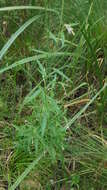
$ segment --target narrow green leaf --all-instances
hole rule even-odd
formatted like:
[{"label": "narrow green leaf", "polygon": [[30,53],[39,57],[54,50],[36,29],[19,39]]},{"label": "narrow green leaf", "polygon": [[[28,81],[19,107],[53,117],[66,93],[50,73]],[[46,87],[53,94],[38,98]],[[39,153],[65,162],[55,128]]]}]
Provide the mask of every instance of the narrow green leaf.
[{"label": "narrow green leaf", "polygon": [[39,157],[32,162],[25,170],[18,178],[16,181],[8,190],[15,190],[24,179],[30,172],[35,166],[35,165],[39,164],[38,163],[44,155],[44,153],[42,153]]},{"label": "narrow green leaf", "polygon": [[43,65],[39,62],[41,61],[37,60],[37,63],[39,67],[39,71],[41,74],[43,78],[44,80],[46,76],[46,71],[44,66],[43,68]]},{"label": "narrow green leaf", "polygon": [[67,80],[67,81],[71,82],[71,81],[63,72],[58,69],[54,68],[55,73],[59,74],[61,76]]},{"label": "narrow green leaf", "polygon": [[19,113],[20,114],[25,104],[26,105],[27,104],[38,97],[40,95],[41,91],[41,89],[34,88],[34,90],[33,88],[29,94],[28,92],[28,94],[25,98],[23,102],[20,106],[18,114]]},{"label": "narrow green leaf", "polygon": [[47,115],[48,114],[44,113],[42,122],[41,126],[42,138],[44,135],[47,124]]},{"label": "narrow green leaf", "polygon": [[30,102],[37,97],[38,97],[41,91],[39,88],[38,90],[37,90],[31,94],[29,94],[26,96],[24,101],[24,105]]},{"label": "narrow green leaf", "polygon": [[57,39],[55,35],[50,31],[49,30],[50,39],[51,39],[56,43],[57,43]]},{"label": "narrow green leaf", "polygon": [[65,127],[67,130],[77,119],[81,118],[80,117],[87,109],[94,101],[102,92],[102,90],[103,92],[106,87],[107,87],[107,83],[105,83],[105,84],[96,94],[83,108],[69,121]]},{"label": "narrow green leaf", "polygon": [[8,11],[21,10],[26,10],[24,9],[33,10],[44,10],[42,11],[46,10],[45,11],[53,12],[58,14],[58,12],[56,10],[43,7],[39,6],[11,6],[9,7],[4,7],[0,8],[0,11]]},{"label": "narrow green leaf", "polygon": [[72,92],[68,93],[68,96],[70,96],[74,93],[79,89],[84,86],[85,86],[89,85],[85,82],[82,83],[71,91]]},{"label": "narrow green leaf", "polygon": [[0,61],[2,58],[9,48],[13,43],[18,36],[31,24],[35,21],[41,17],[39,16],[35,16],[33,17],[26,22],[14,33],[3,47],[0,52]]},{"label": "narrow green leaf", "polygon": [[49,53],[46,52],[46,53],[38,55],[33,56],[31,57],[25,58],[12,64],[13,65],[10,65],[0,70],[0,74],[2,74],[4,72],[14,68],[18,66],[22,65],[26,63],[29,63],[33,61],[38,61],[36,60],[47,58],[54,57],[67,56],[71,56],[71,53],[67,52],[69,53],[63,52]]}]

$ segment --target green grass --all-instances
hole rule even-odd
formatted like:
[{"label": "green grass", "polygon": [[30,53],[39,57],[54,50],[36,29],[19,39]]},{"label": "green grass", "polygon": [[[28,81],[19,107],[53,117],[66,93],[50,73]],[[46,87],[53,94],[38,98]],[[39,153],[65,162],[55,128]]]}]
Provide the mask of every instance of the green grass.
[{"label": "green grass", "polygon": [[0,1],[0,59],[0,188],[12,190],[18,189],[22,190],[45,189],[49,190],[54,189],[64,189],[73,190],[77,189],[84,190],[105,190],[107,187],[107,129],[107,56],[107,4],[106,0],[68,0],[70,1],[61,0],[47,1],[27,0],[23,1],[17,0],[15,6],[13,1]]}]

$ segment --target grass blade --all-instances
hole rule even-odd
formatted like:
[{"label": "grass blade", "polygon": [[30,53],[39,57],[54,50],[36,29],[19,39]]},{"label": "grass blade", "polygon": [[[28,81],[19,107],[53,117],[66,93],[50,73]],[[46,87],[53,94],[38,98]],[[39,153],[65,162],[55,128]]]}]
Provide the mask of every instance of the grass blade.
[{"label": "grass blade", "polygon": [[10,11],[21,10],[28,10],[26,9],[31,10],[43,10],[44,12],[44,10],[49,12],[53,12],[58,14],[58,12],[56,10],[43,7],[39,6],[25,6],[21,5],[23,6],[16,6],[4,7],[0,8],[0,12],[6,11]]},{"label": "grass blade", "polygon": [[25,170],[18,178],[14,184],[8,189],[11,190],[15,190],[24,179],[30,172],[35,166],[35,165],[39,164],[38,163],[44,155],[44,153],[42,153],[39,157],[32,162]]},{"label": "grass blade", "polygon": [[71,81],[63,72],[58,69],[54,68],[55,73],[59,74],[61,76],[68,81],[71,82]]},{"label": "grass blade", "polygon": [[94,101],[104,90],[107,86],[107,83],[105,83],[105,84],[96,94],[83,108],[68,122],[70,123],[66,123],[68,124],[64,127],[67,129],[81,116],[87,109]]},{"label": "grass blade", "polygon": [[40,95],[41,91],[41,89],[36,90],[33,94],[29,95],[29,93],[25,98],[25,99],[23,103],[24,103],[24,105],[30,102],[34,99]]},{"label": "grass blade", "polygon": [[31,61],[36,61],[40,59],[48,58],[53,57],[67,56],[71,56],[71,53],[67,52],[68,53],[64,52],[58,52],[56,53],[46,53],[38,55],[33,56],[31,57],[25,58],[12,64],[13,65],[10,65],[0,70],[0,74],[4,73],[4,72],[14,68],[20,65],[22,65],[26,63],[33,62]]},{"label": "grass blade", "polygon": [[10,38],[1,50],[0,53],[0,61],[2,58],[9,48],[13,43],[18,36],[31,24],[35,21],[41,17],[39,16],[35,16],[33,17],[23,24]]}]

